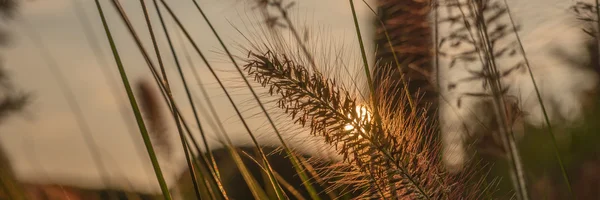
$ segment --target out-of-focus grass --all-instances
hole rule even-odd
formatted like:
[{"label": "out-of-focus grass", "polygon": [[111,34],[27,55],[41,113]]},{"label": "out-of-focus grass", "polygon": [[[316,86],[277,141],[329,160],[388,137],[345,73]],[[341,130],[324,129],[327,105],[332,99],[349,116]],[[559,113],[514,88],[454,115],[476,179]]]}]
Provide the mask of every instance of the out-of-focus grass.
[{"label": "out-of-focus grass", "polygon": [[[600,195],[597,189],[600,185],[600,146],[598,142],[600,138],[600,101],[597,100],[593,109],[589,109],[585,119],[574,127],[567,128],[563,127],[554,127],[558,150],[561,154],[566,170],[569,175],[575,198],[580,199],[598,199]],[[555,149],[552,144],[552,139],[548,134],[546,129],[526,126],[522,140],[518,144],[521,152],[526,174],[530,193],[532,199],[571,199],[562,175],[560,167],[556,164]],[[508,163],[500,156],[498,150],[492,147],[477,154],[490,166],[490,172],[487,177],[488,181],[499,178],[508,179],[507,171]],[[501,199],[510,197],[512,188],[509,180],[501,181],[494,196]]]},{"label": "out-of-focus grass", "polygon": [[[222,198],[245,199],[253,195],[257,198],[269,196],[278,199],[283,199],[285,195],[294,200],[296,193],[307,199],[329,199],[340,191],[325,192],[326,186],[312,183],[314,176],[306,176],[299,172],[298,163],[290,162],[290,150],[285,148],[286,154],[271,154],[274,149],[262,148],[263,153],[258,157],[267,158],[268,162],[251,159],[243,155],[253,155],[255,149],[251,148],[242,149],[246,154],[231,146],[227,149],[213,152],[216,165],[211,165],[210,161],[200,155],[192,155],[196,157],[201,157],[200,164],[196,159],[193,164],[188,160],[191,170],[182,175],[178,183],[178,187],[183,194],[183,199],[193,199],[198,198],[198,191],[204,191],[211,190],[218,194],[219,189],[214,184],[223,183],[223,189],[227,192],[227,196]],[[600,102],[596,102],[597,107],[589,113],[588,118],[578,127],[566,129],[554,126],[559,150],[549,144],[553,142],[546,130],[527,127],[525,133],[524,139],[519,142],[519,146],[533,199],[564,199],[569,197],[564,180],[561,176],[561,170],[556,164],[555,154],[557,150],[562,153],[564,162],[569,173],[576,197],[580,199],[592,199],[600,197],[594,188],[598,189],[600,177],[600,146],[596,144],[600,139],[600,123]],[[512,193],[513,187],[508,179],[508,163],[500,156],[484,153],[480,153],[486,162],[493,163],[487,176],[490,182],[499,177],[503,177],[495,194],[497,198],[508,198]],[[11,192],[18,191],[17,187],[11,187],[10,184],[18,185],[10,175],[5,173],[5,166],[0,169],[1,182],[0,199],[9,197]],[[139,194],[121,193],[116,193],[112,191],[93,191],[81,189],[74,190],[102,198],[109,196],[124,197],[132,199],[141,198]],[[150,143],[140,113],[136,108],[134,95],[129,87],[128,93],[147,145]],[[199,183],[207,183],[208,187],[199,189],[197,184],[191,184],[196,177],[191,175],[195,170],[206,176],[199,178]],[[370,81],[370,70],[363,45],[361,51],[364,63],[365,74]],[[183,117],[177,115],[176,106],[173,99],[169,97],[170,104],[174,113],[173,117],[178,120]],[[125,86],[130,87],[122,65],[118,63]],[[183,145],[192,148],[188,139],[181,133]],[[362,43],[355,12],[354,19],[360,43]],[[275,179],[276,175],[284,178],[286,184]],[[168,90],[168,86],[162,85],[158,76],[157,81],[164,90]],[[208,65],[198,47],[194,45],[195,49]],[[117,59],[116,45],[110,41]],[[163,192],[168,193],[167,189],[162,180]],[[162,194],[157,196],[148,198],[161,199]],[[261,179],[262,174],[267,174],[267,179]],[[154,154],[150,144],[148,152]],[[156,170],[160,180],[160,169]],[[340,195],[343,200],[349,196]],[[168,198],[169,194],[163,194],[164,198]],[[231,61],[236,62],[230,53]],[[354,9],[353,0],[349,1]],[[375,93],[371,85],[371,94]],[[217,31],[213,29],[214,33],[218,37]],[[378,98],[372,97],[374,103]],[[293,186],[286,188],[285,184]],[[243,119],[238,110],[238,115]],[[314,185],[315,191],[311,191]],[[189,42],[194,43],[190,38]],[[248,130],[251,136],[252,131]]]}]

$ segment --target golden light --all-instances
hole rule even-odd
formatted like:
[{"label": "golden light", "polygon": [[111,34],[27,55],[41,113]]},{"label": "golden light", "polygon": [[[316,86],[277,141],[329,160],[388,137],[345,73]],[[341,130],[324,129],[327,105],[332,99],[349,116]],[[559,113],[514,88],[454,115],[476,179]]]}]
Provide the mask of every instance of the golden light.
[{"label": "golden light", "polygon": [[[356,129],[353,124],[366,124],[372,120],[372,116],[371,112],[364,106],[360,105],[356,107],[356,113],[357,111],[359,117],[355,119],[354,119],[352,124],[348,124],[344,126],[344,130],[350,132],[349,134],[354,135],[352,134],[357,134],[358,131]],[[365,129],[361,128],[361,132],[365,133]],[[348,113],[348,117],[352,118],[352,115]],[[362,138],[361,134],[357,137]]]}]

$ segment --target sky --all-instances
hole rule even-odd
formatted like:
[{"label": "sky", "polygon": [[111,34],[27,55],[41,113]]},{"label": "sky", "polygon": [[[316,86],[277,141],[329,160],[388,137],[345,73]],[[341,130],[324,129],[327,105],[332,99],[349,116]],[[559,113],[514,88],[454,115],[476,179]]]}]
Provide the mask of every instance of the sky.
[{"label": "sky", "polygon": [[[12,39],[9,45],[0,49],[1,63],[8,71],[15,86],[33,95],[31,103],[23,113],[12,116],[0,126],[0,144],[7,152],[17,176],[22,180],[28,182],[75,184],[86,187],[102,187],[102,180],[80,129],[60,87],[57,77],[51,69],[55,63],[84,114],[84,120],[89,126],[113,187],[130,187],[135,190],[149,192],[159,191],[140,136],[136,128],[108,45],[93,0],[35,0],[23,1],[16,19],[8,25]],[[320,38],[314,47],[321,45],[333,50],[344,51],[349,50],[349,62],[358,61],[357,42],[348,1],[334,0],[305,0],[297,2],[291,13],[301,25],[309,24],[309,37]],[[259,25],[258,16],[244,0],[204,0],[198,2],[232,51],[245,42],[236,28],[243,32],[252,30]],[[191,1],[171,0],[170,4],[192,34],[194,39],[220,74],[227,79],[229,86],[239,86],[239,77],[230,71],[234,69]],[[109,1],[101,1],[130,79],[134,83],[140,80],[150,80],[151,75],[141,55],[135,46],[131,37]],[[191,52],[193,60],[227,130],[236,145],[249,145],[249,140],[233,110],[198,56]],[[160,39],[159,45],[163,51],[165,65],[173,86],[173,92],[186,119],[192,120],[192,113],[184,94],[165,40]],[[147,49],[151,50],[151,44],[139,1],[122,1],[123,5]],[[180,146],[176,146],[170,155],[159,155],[168,182],[172,184],[175,176],[185,168],[185,160]],[[369,41],[373,15],[362,1],[355,1],[366,42]],[[266,128],[262,118],[251,119],[251,128],[263,134],[259,137],[261,144],[273,145],[277,143]],[[252,109],[256,107],[244,100],[249,100],[248,92],[238,87],[231,87],[243,109]],[[292,143],[295,147],[306,153],[314,154],[321,153],[318,144]],[[85,20],[76,12],[83,12],[89,19],[82,22],[92,27],[94,40],[87,40],[81,20]],[[215,148],[219,145],[217,133],[207,128],[208,139]],[[151,2],[147,1],[152,18],[152,22],[157,28],[159,22]],[[169,130],[172,143],[178,144],[176,130],[171,126]],[[90,45],[89,41],[98,42],[102,46],[97,54]],[[307,135],[306,131],[301,130],[287,135],[297,137]],[[192,90],[200,100],[199,85],[192,84]],[[184,72],[190,81],[192,71],[184,63]],[[176,39],[176,49],[181,53],[184,48]],[[155,29],[158,38],[164,38],[161,29]],[[50,59],[45,58],[43,48],[49,49]],[[167,25],[176,30],[172,20],[167,18]],[[120,112],[125,112],[128,116],[124,119]],[[38,36],[41,42],[34,42]]]}]

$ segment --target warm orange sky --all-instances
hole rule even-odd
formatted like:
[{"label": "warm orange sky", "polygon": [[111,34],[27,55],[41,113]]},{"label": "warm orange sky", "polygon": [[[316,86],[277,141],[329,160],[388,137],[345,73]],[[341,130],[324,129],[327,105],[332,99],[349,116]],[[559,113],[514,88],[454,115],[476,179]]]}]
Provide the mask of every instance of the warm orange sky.
[{"label": "warm orange sky", "polygon": [[[11,26],[14,41],[11,46],[3,49],[1,54],[3,63],[10,72],[15,85],[33,94],[33,101],[25,114],[14,116],[0,127],[0,141],[7,150],[18,175],[28,181],[45,181],[45,178],[92,186],[100,184],[97,171],[77,125],[54,76],[50,72],[45,60],[41,56],[37,48],[25,31],[33,30],[39,34],[59,65],[84,112],[86,120],[91,127],[96,142],[101,148],[103,161],[111,173],[112,179],[124,185],[123,179],[131,181],[138,189],[156,191],[157,185],[146,158],[139,133],[135,131],[132,139],[118,109],[130,109],[123,95],[116,101],[106,82],[97,59],[87,42],[74,12],[73,0],[38,0],[24,2],[21,8],[21,15]],[[344,45],[353,56],[347,62],[359,61],[355,34],[348,0],[303,0],[298,2],[292,14],[300,17],[300,22],[314,25],[315,34],[328,42],[332,37],[335,43]],[[216,27],[232,50],[238,49],[232,44],[244,42],[229,22],[244,30],[240,16],[256,17],[241,0],[204,0],[199,1]],[[234,69],[220,53],[221,49],[190,0],[176,0],[172,5],[194,36],[196,41],[217,69],[225,71]],[[131,81],[151,77],[144,62],[109,1],[104,1],[104,7],[124,60]],[[199,58],[192,52],[192,56],[216,103],[218,112],[237,145],[249,142],[233,111]],[[110,80],[120,81],[94,5],[93,0],[79,0],[84,7],[105,56],[111,66],[107,66],[113,75]],[[151,46],[138,1],[122,1],[149,51]],[[176,145],[172,163],[162,165],[167,178],[184,167],[183,154],[180,147]],[[356,4],[361,17],[366,44],[370,39],[371,14],[360,0]],[[181,86],[177,85],[174,92],[187,119],[192,123],[192,116]],[[167,66],[173,80],[178,78],[166,41],[162,39],[161,45]],[[253,120],[253,128],[264,134],[270,133],[261,120]],[[263,137],[261,141],[266,144],[278,144],[273,138]],[[188,80],[193,80],[188,65],[183,61]],[[239,95],[238,101],[248,100],[249,96],[243,96],[239,89],[234,92]],[[305,151],[319,152],[313,145],[304,145]],[[173,143],[178,144],[175,128],[171,128]],[[207,127],[211,139],[216,145],[217,136]],[[164,39],[162,30],[156,29],[157,36]],[[157,16],[153,19],[154,27],[159,27]],[[192,84],[196,94],[200,97],[198,86]],[[246,19],[246,25],[252,26],[252,19]],[[121,82],[117,82],[118,90],[123,91]],[[168,17],[168,25],[174,26]],[[138,152],[144,153],[141,159]],[[154,14],[154,7],[149,10]],[[339,50],[341,46],[332,48]],[[152,1],[146,1],[151,6]]]}]

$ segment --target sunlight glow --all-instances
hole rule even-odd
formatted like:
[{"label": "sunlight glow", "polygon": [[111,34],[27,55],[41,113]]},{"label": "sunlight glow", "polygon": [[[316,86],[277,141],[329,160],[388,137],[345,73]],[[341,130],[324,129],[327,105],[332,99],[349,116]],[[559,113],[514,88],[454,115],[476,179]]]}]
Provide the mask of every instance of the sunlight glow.
[{"label": "sunlight glow", "polygon": [[[353,124],[360,124],[364,125],[371,121],[372,120],[372,116],[371,112],[364,106],[360,105],[356,107],[356,111],[360,117],[359,116],[356,120],[355,118],[352,124],[345,125],[344,130],[349,132],[350,135],[357,134],[358,132],[356,129]],[[365,133],[366,132],[363,127],[362,129],[361,127],[361,132]],[[352,117],[352,115],[348,113],[348,117]],[[361,134],[357,137],[362,138]]]}]

